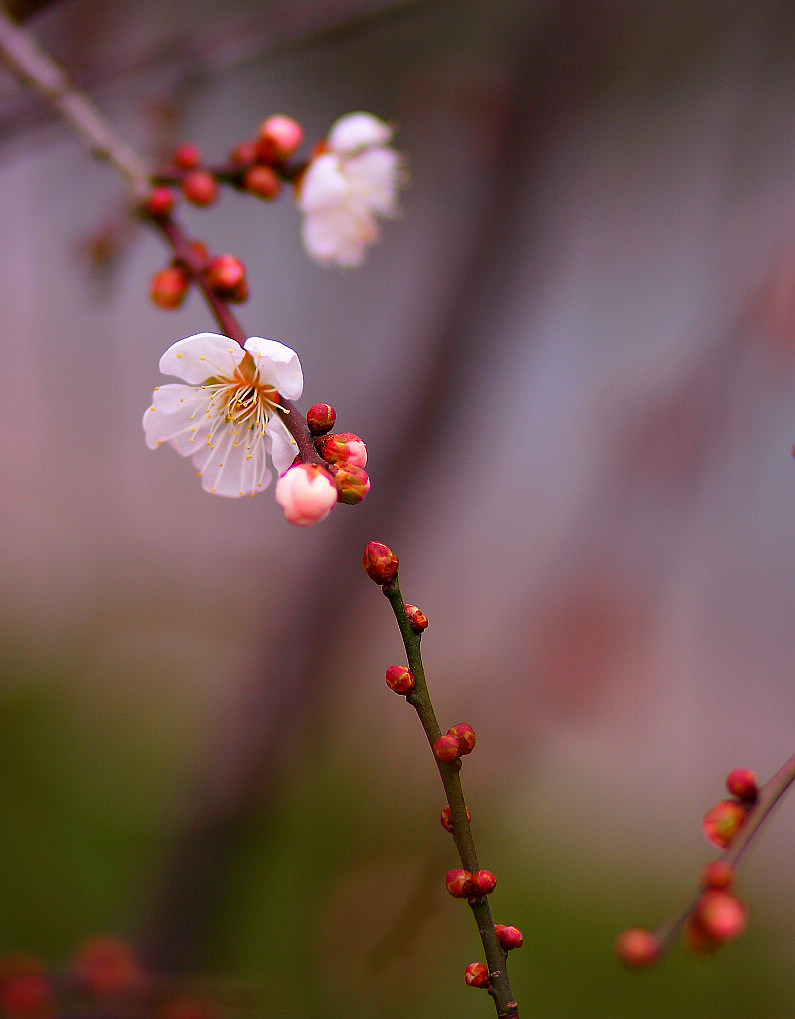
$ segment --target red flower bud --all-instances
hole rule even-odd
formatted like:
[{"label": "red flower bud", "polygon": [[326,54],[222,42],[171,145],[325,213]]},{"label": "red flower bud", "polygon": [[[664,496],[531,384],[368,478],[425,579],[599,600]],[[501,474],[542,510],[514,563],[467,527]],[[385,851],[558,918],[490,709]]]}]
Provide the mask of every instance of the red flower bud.
[{"label": "red flower bud", "polygon": [[338,470],[334,476],[334,481],[338,491],[338,501],[348,505],[355,505],[363,501],[370,489],[371,485],[368,474],[361,468],[348,463],[339,464]]},{"label": "red flower bud", "polygon": [[717,889],[707,889],[700,897],[693,918],[694,922],[707,937],[721,944],[735,939],[744,931],[747,921],[747,909],[732,893]]},{"label": "red flower bud", "polygon": [[642,928],[632,928],[622,933],[616,941],[616,951],[620,960],[629,967],[638,969],[650,967],[656,962],[660,954],[660,946],[652,933]]},{"label": "red flower bud", "polygon": [[736,800],[723,800],[708,811],[703,818],[703,831],[707,839],[720,848],[725,848],[731,843],[747,816],[747,808]]},{"label": "red flower bud", "polygon": [[399,694],[407,694],[415,687],[415,678],[413,674],[409,669],[402,666],[392,666],[386,670],[386,684],[394,691]]},{"label": "red flower bud", "polygon": [[243,178],[243,185],[246,190],[264,200],[274,200],[279,194],[282,187],[281,180],[271,167],[263,164],[255,164],[246,171]]},{"label": "red flower bud", "polygon": [[[440,819],[443,826],[448,832],[452,833],[454,830],[454,826],[452,816],[451,806],[447,805],[441,811]],[[471,816],[467,807],[466,812],[467,821],[471,821]]]},{"label": "red flower bud", "polygon": [[168,310],[174,310],[180,307],[184,301],[190,287],[190,278],[186,269],[179,265],[172,265],[156,273],[152,280],[150,291],[151,300],[159,307]]},{"label": "red flower bud", "polygon": [[317,449],[327,462],[338,464],[350,464],[363,469],[367,462],[367,452],[365,443],[354,433],[337,433],[322,436],[316,440]]},{"label": "red flower bud", "polygon": [[472,891],[472,881],[473,875],[468,871],[461,869],[455,869],[448,872],[446,876],[446,884],[448,892],[454,897],[464,898],[468,898]]},{"label": "red flower bud", "polygon": [[145,211],[154,218],[161,218],[167,216],[173,211],[176,203],[176,197],[174,192],[171,188],[164,186],[159,186],[152,189],[144,204]]},{"label": "red flower bud", "polygon": [[421,612],[417,606],[406,604],[405,608],[411,627],[416,633],[420,633],[426,629],[428,625],[428,618]]},{"label": "red flower bud", "polygon": [[369,577],[376,583],[382,586],[391,583],[398,577],[399,560],[389,547],[379,541],[372,541],[366,546],[363,556],[363,565]]},{"label": "red flower bud", "polygon": [[702,872],[701,882],[704,887],[723,889],[727,889],[733,884],[735,876],[735,871],[731,864],[723,860],[717,860],[707,865]]},{"label": "red flower bud", "polygon": [[144,973],[131,945],[124,940],[108,936],[97,936],[89,939],[80,946],[75,964],[76,977],[81,984],[96,994],[106,996],[123,993],[132,989],[141,981]]},{"label": "red flower bud", "polygon": [[439,760],[444,762],[451,763],[458,760],[461,755],[460,744],[459,740],[448,733],[439,737],[434,744],[434,753]]},{"label": "red flower bud", "polygon": [[185,143],[179,146],[174,153],[174,161],[177,166],[184,170],[194,170],[201,164],[202,158],[201,150],[197,146]]},{"label": "red flower bud", "polygon": [[227,299],[236,300],[240,299],[239,295],[244,292],[247,296],[246,270],[242,261],[233,255],[227,254],[212,258],[205,269],[206,280],[211,289],[220,296]]},{"label": "red flower bud", "polygon": [[237,167],[248,167],[256,162],[257,144],[254,140],[246,140],[234,148],[230,155],[230,161]]},{"label": "red flower bud", "polygon": [[758,795],[758,783],[756,774],[752,770],[740,768],[732,770],[728,775],[726,779],[726,785],[729,792],[734,796],[749,802],[754,802]]},{"label": "red flower bud", "polygon": [[460,755],[464,756],[472,752],[476,743],[476,737],[474,729],[468,723],[460,723],[448,729],[448,734],[453,736],[459,741]]},{"label": "red flower bud", "polygon": [[264,120],[260,126],[257,151],[260,159],[264,162],[281,162],[291,157],[297,150],[303,142],[304,133],[300,124],[292,118],[282,115],[274,115]]},{"label": "red flower bud", "polygon": [[470,986],[481,988],[487,988],[491,985],[491,980],[488,968],[485,964],[477,962],[469,964],[466,969],[465,974],[466,983]]},{"label": "red flower bud", "polygon": [[486,870],[479,870],[472,875],[472,894],[481,896],[490,894],[496,886],[497,882],[496,876],[493,873]]},{"label": "red flower bud", "polygon": [[495,928],[500,945],[506,951],[521,947],[523,943],[523,934],[519,929],[513,926],[508,926],[496,923]]},{"label": "red flower bud", "polygon": [[183,181],[182,187],[185,198],[193,204],[200,206],[208,206],[214,203],[218,195],[218,183],[216,178],[211,172],[200,170],[194,170],[187,175]]},{"label": "red flower bud", "polygon": [[312,406],[307,413],[307,421],[310,431],[313,436],[319,436],[324,434],[332,428],[336,420],[336,413],[333,407],[328,404],[321,403]]}]

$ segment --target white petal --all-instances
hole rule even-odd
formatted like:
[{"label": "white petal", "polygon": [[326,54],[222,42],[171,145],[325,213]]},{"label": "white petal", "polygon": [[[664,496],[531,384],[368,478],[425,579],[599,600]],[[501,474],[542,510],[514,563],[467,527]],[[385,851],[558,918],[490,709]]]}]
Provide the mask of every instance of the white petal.
[{"label": "white petal", "polygon": [[362,112],[353,112],[338,119],[331,128],[327,140],[330,147],[333,151],[343,154],[349,154],[361,149],[374,146],[387,144],[392,138],[393,132],[389,125],[373,115]]},{"label": "white petal", "polygon": [[330,153],[324,153],[312,160],[301,181],[297,204],[302,211],[309,212],[337,205],[345,200],[348,190],[348,185],[346,179],[341,171],[339,157]]},{"label": "white petal", "polygon": [[249,429],[242,429],[229,425],[215,436],[212,446],[206,444],[194,453],[193,462],[201,477],[202,485],[205,491],[230,497],[253,494],[264,489],[270,483],[271,475],[267,468],[265,454],[265,445],[262,435],[253,440],[254,433]]},{"label": "white petal", "polygon": [[387,148],[375,148],[352,157],[345,163],[345,173],[352,192],[363,200],[370,209],[385,216],[395,216],[397,212],[398,184],[401,157],[395,150]]},{"label": "white petal", "polygon": [[303,375],[298,355],[290,348],[274,340],[260,337],[251,337],[246,341],[245,349],[252,354],[262,380],[273,385],[287,400],[299,399],[303,391]]},{"label": "white petal", "polygon": [[232,378],[244,355],[243,349],[233,340],[220,334],[208,333],[199,333],[179,341],[170,346],[160,359],[160,370],[165,374],[174,375],[194,384],[203,382],[212,377]]},{"label": "white petal", "polygon": [[302,232],[305,247],[310,255],[322,264],[334,264],[346,267],[356,267],[362,263],[366,247],[378,239],[378,227],[373,215],[364,208],[347,207],[305,217]]},{"label": "white petal", "polygon": [[210,396],[204,391],[195,387],[178,384],[168,384],[155,390],[151,406],[144,414],[143,423],[147,444],[152,450],[164,442],[171,444],[182,456],[191,455],[195,449],[194,437],[206,430],[208,411],[210,407]]},{"label": "white petal", "polygon": [[281,416],[281,412],[277,412],[267,425],[265,439],[269,453],[278,474],[283,474],[292,464],[298,451],[297,444],[287,429]]}]

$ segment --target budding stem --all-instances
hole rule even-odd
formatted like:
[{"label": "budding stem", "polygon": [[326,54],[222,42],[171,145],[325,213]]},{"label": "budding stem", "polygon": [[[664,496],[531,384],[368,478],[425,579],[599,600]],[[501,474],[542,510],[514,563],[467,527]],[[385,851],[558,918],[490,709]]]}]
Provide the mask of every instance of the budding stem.
[{"label": "budding stem", "polygon": [[[405,698],[416,710],[432,751],[434,743],[442,734],[428,690],[420,648],[421,634],[414,631],[407,614],[397,578],[392,582],[384,585],[382,591],[390,602],[400,630],[406,652],[409,667],[415,678],[415,687]],[[506,955],[499,943],[487,895],[481,895],[468,900],[477,924],[491,978],[489,993],[493,998],[499,1019],[519,1019],[518,1005],[513,997],[506,967]],[[463,868],[473,873],[480,869],[459,774],[461,766],[460,759],[450,763],[442,761],[434,754],[452,816],[453,836]]]}]

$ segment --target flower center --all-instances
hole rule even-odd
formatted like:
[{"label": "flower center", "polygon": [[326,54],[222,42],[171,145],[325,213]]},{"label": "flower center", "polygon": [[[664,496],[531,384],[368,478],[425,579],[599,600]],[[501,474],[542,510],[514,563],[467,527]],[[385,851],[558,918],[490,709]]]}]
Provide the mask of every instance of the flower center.
[{"label": "flower center", "polygon": [[213,377],[202,386],[212,394],[208,416],[216,419],[207,440],[211,442],[218,428],[225,423],[236,429],[245,428],[264,435],[269,420],[280,407],[279,393],[274,387],[261,381],[255,367],[243,361],[236,371],[234,377]]}]

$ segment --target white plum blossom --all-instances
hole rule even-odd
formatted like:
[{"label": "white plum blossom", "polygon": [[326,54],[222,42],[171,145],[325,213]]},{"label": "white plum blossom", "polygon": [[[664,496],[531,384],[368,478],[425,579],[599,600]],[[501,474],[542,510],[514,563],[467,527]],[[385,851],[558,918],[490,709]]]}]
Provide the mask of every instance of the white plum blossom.
[{"label": "white plum blossom", "polygon": [[266,463],[269,455],[279,475],[290,467],[298,449],[284,422],[281,399],[294,400],[300,397],[303,389],[302,369],[296,352],[275,340],[251,336],[243,348],[227,336],[202,332],[181,340],[169,347],[160,360],[160,372],[182,378],[184,382],[163,385],[154,390],[152,403],[142,418],[148,446],[153,449],[166,442],[183,456],[191,457],[206,491],[231,497],[255,494],[269,485],[272,476]]},{"label": "white plum blossom", "polygon": [[362,263],[366,249],[380,237],[377,216],[392,217],[397,215],[398,188],[401,176],[401,156],[389,145],[393,134],[392,127],[371,114],[358,112],[346,115],[336,121],[320,151],[310,162],[300,181],[297,202],[304,215],[302,230],[303,241],[308,254],[321,264],[354,267]]}]

